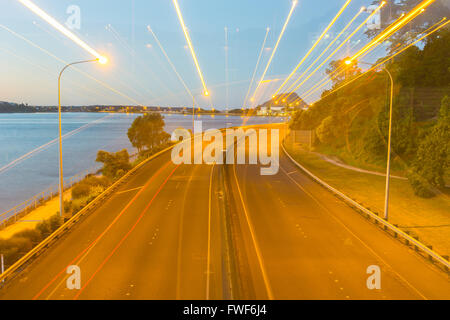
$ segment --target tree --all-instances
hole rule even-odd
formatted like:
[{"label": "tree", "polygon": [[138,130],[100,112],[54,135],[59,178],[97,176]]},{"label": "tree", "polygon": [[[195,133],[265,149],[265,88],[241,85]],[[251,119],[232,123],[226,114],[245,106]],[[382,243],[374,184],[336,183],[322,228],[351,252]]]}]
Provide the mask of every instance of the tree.
[{"label": "tree", "polygon": [[129,161],[129,155],[126,149],[120,151],[115,153],[109,153],[102,150],[98,151],[96,161],[103,163],[102,173],[105,177],[113,179],[117,179],[126,172],[131,169],[131,165]]},{"label": "tree", "polygon": [[335,88],[337,84],[342,83],[344,81],[349,80],[361,73],[361,69],[358,66],[356,62],[354,62],[349,65],[345,64],[345,59],[341,60],[335,60],[330,62],[328,67],[325,71],[327,75],[334,77],[332,81]]},{"label": "tree", "polygon": [[[450,166],[450,99],[447,95],[442,101],[442,105],[440,110],[438,122],[427,136],[423,140],[419,145],[416,156],[412,168],[413,173],[423,179],[432,186],[437,187],[444,187],[445,183],[444,178],[445,172]],[[419,179],[410,179],[413,181]]]},{"label": "tree", "polygon": [[132,145],[137,148],[140,153],[145,147],[148,151],[153,151],[157,147],[168,142],[170,137],[171,136],[164,131],[164,126],[165,124],[163,118],[160,113],[149,113],[142,116],[137,117],[133,122],[131,126],[128,130],[128,137]]},{"label": "tree", "polygon": [[321,143],[326,144],[330,144],[332,143],[335,136],[333,128],[335,122],[333,116],[327,116],[317,128],[316,130],[316,134]]}]

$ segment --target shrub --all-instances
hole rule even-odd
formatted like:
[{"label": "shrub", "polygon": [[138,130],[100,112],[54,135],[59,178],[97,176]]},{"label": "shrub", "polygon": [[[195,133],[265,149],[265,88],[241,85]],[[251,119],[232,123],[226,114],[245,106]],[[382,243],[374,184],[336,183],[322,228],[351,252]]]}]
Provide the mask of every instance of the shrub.
[{"label": "shrub", "polygon": [[13,237],[25,238],[29,239],[32,243],[34,245],[38,244],[41,240],[42,242],[42,235],[40,231],[36,229],[27,229],[29,230],[24,230],[19,232],[15,234],[14,235]]},{"label": "shrub", "polygon": [[12,238],[5,240],[0,240],[0,251],[3,253],[5,261],[7,265],[11,265],[25,254],[32,249],[33,245],[32,241],[26,237],[13,236]]},{"label": "shrub", "polygon": [[51,228],[49,223],[48,220],[43,220],[45,221],[40,222],[36,227],[37,230],[41,233],[44,238],[51,234]]},{"label": "shrub", "polygon": [[122,170],[126,172],[131,169],[131,165],[129,161],[129,155],[126,149],[115,153],[110,153],[105,151],[99,150],[97,156],[96,161],[103,163],[102,174],[106,177],[110,179],[116,179],[118,170]]},{"label": "shrub", "polygon": [[430,198],[434,196],[434,192],[432,191],[431,186],[425,179],[421,177],[416,173],[412,171],[408,174],[408,179],[412,188],[413,188],[414,194],[420,197],[425,198]]},{"label": "shrub", "polygon": [[87,184],[82,181],[82,182],[77,183],[72,189],[72,197],[73,199],[77,199],[85,197],[89,195],[90,193],[91,188],[89,184]]}]

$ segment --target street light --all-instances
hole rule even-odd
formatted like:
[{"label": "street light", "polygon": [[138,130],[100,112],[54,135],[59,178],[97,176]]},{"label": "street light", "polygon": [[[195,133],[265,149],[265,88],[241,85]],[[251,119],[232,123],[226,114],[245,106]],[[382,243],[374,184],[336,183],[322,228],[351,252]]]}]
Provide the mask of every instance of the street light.
[{"label": "street light", "polygon": [[64,213],[63,198],[64,185],[63,182],[63,170],[62,147],[62,135],[61,112],[61,77],[64,71],[69,67],[73,65],[78,64],[92,62],[98,62],[105,65],[108,61],[106,57],[101,56],[100,58],[75,62],[66,65],[61,71],[58,78],[58,114],[59,136],[59,187],[60,209],[60,216],[62,217]]},{"label": "street light", "polygon": [[[392,127],[393,103],[394,85],[394,81],[392,75],[388,69],[384,66],[382,66],[382,70],[386,72],[390,80],[390,95],[389,118],[388,141],[387,163],[386,174],[385,196],[384,215],[384,219],[388,221],[389,202],[389,198],[390,176],[390,171],[391,149],[391,143]],[[356,61],[353,61],[349,59],[344,62],[349,65]],[[373,67],[373,64],[361,61],[357,62],[368,65]]]}]

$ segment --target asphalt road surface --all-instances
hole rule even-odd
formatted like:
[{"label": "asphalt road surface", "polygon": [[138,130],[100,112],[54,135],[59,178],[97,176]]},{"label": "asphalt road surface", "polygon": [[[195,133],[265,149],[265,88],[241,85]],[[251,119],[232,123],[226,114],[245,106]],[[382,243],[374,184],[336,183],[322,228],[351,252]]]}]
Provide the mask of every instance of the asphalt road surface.
[{"label": "asphalt road surface", "polygon": [[[448,276],[415,252],[381,230],[306,176],[280,151],[279,172],[272,176],[261,176],[259,165],[174,165],[168,152],[146,164],[97,209],[80,220],[76,226],[0,290],[0,299],[450,299],[450,284]],[[67,275],[66,270],[68,265],[78,265],[81,271],[81,289],[69,290],[66,285]],[[367,269],[370,265],[380,266],[381,274],[381,289],[367,289]]]}]

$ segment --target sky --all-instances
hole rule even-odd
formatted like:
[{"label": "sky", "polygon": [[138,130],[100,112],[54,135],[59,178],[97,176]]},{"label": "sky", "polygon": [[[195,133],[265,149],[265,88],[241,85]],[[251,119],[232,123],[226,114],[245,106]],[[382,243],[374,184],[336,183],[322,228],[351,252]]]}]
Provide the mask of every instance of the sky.
[{"label": "sky", "polygon": [[[292,4],[291,0],[179,0],[180,7],[210,95],[208,98],[202,96],[202,85],[186,42],[172,0],[31,0],[60,23],[72,22],[73,32],[97,51],[108,57],[109,63],[105,65],[94,63],[79,65],[77,70],[71,69],[65,71],[62,80],[62,105],[97,105],[192,106],[192,100],[146,27],[151,26],[174,66],[201,107],[221,109],[242,108],[267,28],[270,29],[253,85],[250,89],[251,97],[268,61]],[[56,30],[16,0],[0,0],[0,100],[35,105],[57,105],[57,77],[65,63],[88,59],[93,57]],[[251,107],[268,99],[311,47],[316,39],[344,4],[346,0],[299,0],[265,77],[273,80],[260,86]],[[338,33],[363,6],[369,6],[373,0],[353,0],[336,23],[299,71],[304,71]],[[343,58],[362,47],[368,40],[364,34],[365,26],[329,61]],[[327,64],[296,92],[300,95],[324,77]],[[79,30],[67,10],[74,5],[80,9]],[[356,28],[369,14],[364,12],[355,22],[349,30]],[[374,51],[367,59],[375,59],[384,53],[384,48]],[[226,50],[225,28],[227,28],[228,50]],[[318,97],[319,93],[307,99],[311,102]]]}]

